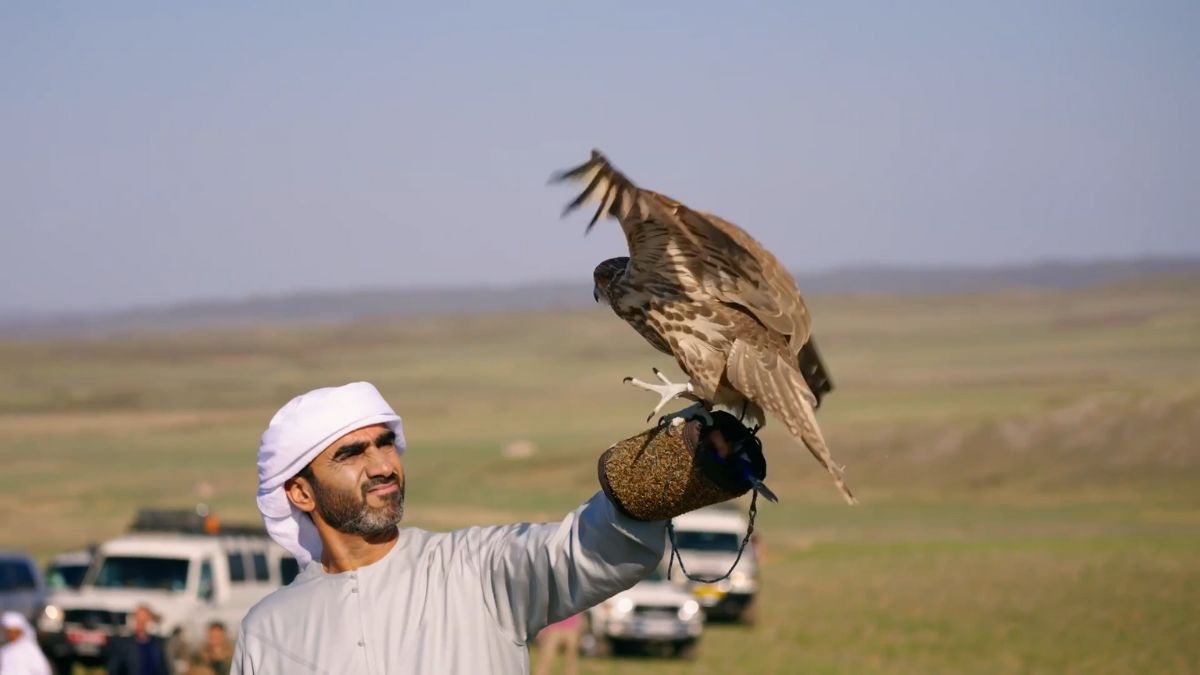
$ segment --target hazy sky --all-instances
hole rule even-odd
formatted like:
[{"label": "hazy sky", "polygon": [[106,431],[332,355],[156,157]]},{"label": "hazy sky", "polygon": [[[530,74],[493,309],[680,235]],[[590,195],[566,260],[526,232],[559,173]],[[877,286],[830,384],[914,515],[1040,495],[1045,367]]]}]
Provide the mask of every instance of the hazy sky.
[{"label": "hazy sky", "polygon": [[762,3],[707,2],[599,3],[415,3],[408,9],[340,3],[30,2],[0,3],[0,309],[95,309],[292,290],[590,278],[593,265],[624,247],[614,222],[583,238],[586,216],[558,220],[570,189],[545,186],[551,171],[579,163],[597,146],[634,180],[741,224],[794,268],[821,269],[852,262],[985,263],[1200,251],[1200,2]]}]

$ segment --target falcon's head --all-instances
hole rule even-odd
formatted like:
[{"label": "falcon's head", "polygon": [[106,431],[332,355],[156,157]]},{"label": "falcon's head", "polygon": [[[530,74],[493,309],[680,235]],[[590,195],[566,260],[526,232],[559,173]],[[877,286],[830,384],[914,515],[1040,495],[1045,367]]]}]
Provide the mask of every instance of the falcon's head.
[{"label": "falcon's head", "polygon": [[594,280],[594,299],[599,302],[603,299],[607,304],[612,305],[612,299],[609,293],[611,286],[623,277],[630,259],[626,257],[616,257],[601,262],[595,269],[593,274]]}]

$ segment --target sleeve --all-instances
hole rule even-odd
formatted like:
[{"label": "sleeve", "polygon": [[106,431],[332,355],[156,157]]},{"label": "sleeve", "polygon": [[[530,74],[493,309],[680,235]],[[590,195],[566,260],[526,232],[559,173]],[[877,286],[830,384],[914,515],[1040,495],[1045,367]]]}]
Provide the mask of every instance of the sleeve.
[{"label": "sleeve", "polygon": [[485,603],[502,630],[519,644],[526,644],[546,625],[574,615],[632,586],[645,576],[662,560],[665,544],[665,521],[643,522],[622,515],[601,491],[558,523],[514,525],[477,530],[480,572]]},{"label": "sleeve", "polygon": [[256,671],[252,658],[246,644],[246,633],[243,625],[239,630],[231,666],[230,675],[253,675]]},{"label": "sleeve", "polygon": [[[35,647],[37,650],[35,654],[36,658],[34,663],[30,665],[32,675],[53,675],[54,672],[49,661],[41,651],[40,647]],[[2,664],[0,664],[0,672],[4,672]]]}]

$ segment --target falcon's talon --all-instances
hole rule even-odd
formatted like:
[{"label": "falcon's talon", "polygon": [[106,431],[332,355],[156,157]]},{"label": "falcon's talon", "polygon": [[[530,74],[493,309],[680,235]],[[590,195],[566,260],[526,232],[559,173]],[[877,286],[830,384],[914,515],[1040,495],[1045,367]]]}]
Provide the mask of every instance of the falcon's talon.
[{"label": "falcon's talon", "polygon": [[679,397],[694,397],[694,388],[691,382],[681,383],[673,383],[655,367],[653,371],[662,384],[651,384],[632,377],[625,378],[625,383],[659,394],[660,400],[647,417],[647,422],[660,412],[663,407],[672,400]]},{"label": "falcon's talon", "polygon": [[680,428],[688,421],[677,414],[661,416],[656,423],[656,428],[665,429],[669,435],[677,433]]},{"label": "falcon's talon", "polygon": [[701,419],[706,427],[711,427],[715,425],[715,421],[710,412],[702,403],[695,403],[676,412],[666,415],[660,419],[660,424],[665,423],[674,428],[681,426],[691,420],[697,418]]}]

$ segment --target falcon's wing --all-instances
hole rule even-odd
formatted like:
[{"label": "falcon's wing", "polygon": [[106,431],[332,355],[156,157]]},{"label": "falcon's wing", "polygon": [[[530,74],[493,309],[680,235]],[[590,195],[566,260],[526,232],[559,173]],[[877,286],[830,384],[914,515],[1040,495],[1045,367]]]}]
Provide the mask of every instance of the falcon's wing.
[{"label": "falcon's wing", "polygon": [[843,469],[833,461],[815,416],[816,397],[807,387],[803,375],[777,352],[737,339],[731,349],[726,367],[726,374],[731,385],[783,423],[791,435],[802,442],[829,473],[846,501],[852,504],[858,502],[844,480]]},{"label": "falcon's wing", "polygon": [[717,300],[744,308],[765,326],[788,337],[792,353],[797,355],[810,336],[811,323],[808,311],[792,277],[773,255],[739,227],[716,216],[696,211],[664,195],[640,188],[613,167],[600,152],[593,150],[589,161],[578,167],[557,174],[554,179],[559,181],[572,179],[587,183],[584,191],[564,209],[564,215],[590,200],[599,201],[599,206],[588,226],[589,231],[603,215],[618,218],[625,234],[633,269],[653,269],[660,272],[671,267],[660,264],[669,259],[682,264],[694,279],[680,281],[682,286],[696,282]]}]

